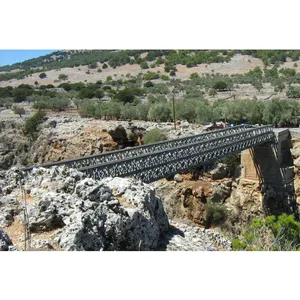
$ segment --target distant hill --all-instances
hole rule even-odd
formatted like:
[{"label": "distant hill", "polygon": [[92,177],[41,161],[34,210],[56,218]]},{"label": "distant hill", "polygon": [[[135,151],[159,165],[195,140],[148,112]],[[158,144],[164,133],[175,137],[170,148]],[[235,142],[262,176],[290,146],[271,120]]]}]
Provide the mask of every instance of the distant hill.
[{"label": "distant hill", "polygon": [[124,76],[128,73],[136,75],[140,72],[144,73],[150,71],[164,73],[172,76],[176,75],[178,79],[186,79],[194,72],[205,74],[217,73],[230,75],[235,74],[242,74],[254,69],[256,66],[261,68],[274,66],[281,67],[291,67],[299,71],[295,62],[299,61],[300,54],[300,50],[65,50],[54,52],[50,54],[8,66],[0,67],[0,86],[13,85],[13,86],[24,83],[33,84],[37,81],[40,81],[39,74],[45,72],[48,76],[43,81],[44,84],[54,84],[59,83],[58,76],[62,73],[67,74],[71,82],[83,81],[88,82],[95,82],[108,76],[116,76],[120,75]]}]

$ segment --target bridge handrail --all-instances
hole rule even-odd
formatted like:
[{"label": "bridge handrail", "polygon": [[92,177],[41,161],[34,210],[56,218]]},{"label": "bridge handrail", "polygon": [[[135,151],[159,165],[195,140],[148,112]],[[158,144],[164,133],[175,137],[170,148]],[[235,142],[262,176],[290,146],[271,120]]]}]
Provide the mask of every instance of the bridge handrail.
[{"label": "bridge handrail", "polygon": [[[120,161],[113,161],[85,167],[77,169],[83,172],[93,169],[100,169],[109,166],[118,165],[116,164],[124,163],[138,159],[143,158],[150,156],[156,156],[163,153],[168,152],[180,151],[181,149],[190,148],[194,146],[198,146],[205,143],[209,142],[213,143],[215,141],[220,141],[220,142],[225,139],[230,137],[231,138],[235,137],[249,133],[254,133],[258,130],[258,135],[253,135],[249,137],[243,139],[243,140],[247,140],[253,138],[265,135],[271,132],[273,133],[272,138],[276,138],[272,130],[271,126],[265,125],[267,126],[262,126],[255,128],[251,128],[244,131],[233,134],[226,136],[214,138],[206,141],[203,141],[197,142],[179,147],[174,148],[170,148],[152,153],[148,153],[142,154],[137,157],[131,157],[123,159]],[[234,144],[235,143],[231,141],[230,143],[221,143],[223,144],[214,148],[220,147],[221,148],[230,144]],[[211,149],[208,149],[204,151],[208,151]],[[265,132],[260,132],[263,131]]]},{"label": "bridge handrail", "polygon": [[[252,128],[251,125],[244,124],[232,127],[221,129],[214,131],[202,133],[171,140],[163,141],[157,143],[139,146],[123,149],[97,154],[86,156],[81,157],[73,159],[59,161],[57,162],[52,162],[34,166],[21,169],[26,172],[31,170],[37,167],[48,167],[60,165],[70,165],[70,164],[87,160],[87,161],[94,159],[100,159],[107,160],[103,163],[109,163],[111,157],[113,161],[119,160],[114,158],[119,155],[121,159],[126,159],[132,157],[140,156],[142,151],[145,150],[149,152],[157,152],[156,148],[167,146],[165,149],[169,149],[176,147],[176,144],[180,145],[189,140],[196,140],[200,138],[200,140],[204,139],[208,136],[212,136],[215,135],[219,136],[225,133],[229,132],[233,132],[237,130],[247,130],[247,128]],[[159,149],[158,151],[164,151]]]}]

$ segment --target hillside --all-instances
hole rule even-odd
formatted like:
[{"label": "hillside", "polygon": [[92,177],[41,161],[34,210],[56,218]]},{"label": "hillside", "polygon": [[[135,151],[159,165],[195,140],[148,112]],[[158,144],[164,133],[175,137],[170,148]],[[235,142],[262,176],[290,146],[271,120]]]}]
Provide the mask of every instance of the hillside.
[{"label": "hillside", "polygon": [[[300,107],[298,101],[300,97],[300,68],[299,51],[277,50],[166,50],[65,50],[10,66],[0,67],[0,106],[2,115],[11,115],[10,109],[17,103],[25,107],[25,113],[31,111],[30,107],[34,109],[46,109],[60,112],[72,108],[77,108],[81,117],[92,117],[104,119],[138,120],[167,122],[174,120],[172,98],[176,100],[176,119],[202,123],[222,120],[237,123],[248,121],[261,124],[291,125],[294,117],[300,115]],[[240,103],[246,100],[251,102]]]}]

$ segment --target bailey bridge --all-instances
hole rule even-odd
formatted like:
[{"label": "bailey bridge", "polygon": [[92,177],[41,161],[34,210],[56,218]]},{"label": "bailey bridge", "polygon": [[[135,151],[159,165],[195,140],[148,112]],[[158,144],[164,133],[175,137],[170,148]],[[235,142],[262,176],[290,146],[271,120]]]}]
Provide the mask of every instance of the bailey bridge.
[{"label": "bailey bridge", "polygon": [[[36,167],[49,167],[61,165],[66,165],[72,168],[75,168],[91,177],[95,179],[101,179],[107,177],[134,177],[140,179],[145,182],[150,182],[192,169],[199,166],[208,164],[223,157],[240,152],[246,149],[252,149],[262,145],[271,144],[276,142],[276,137],[272,128],[268,126],[252,127],[248,125],[241,125],[200,134],[166,141],[109,152],[67,160],[35,166]],[[24,169],[26,172],[31,170],[33,167]]]},{"label": "bailey bridge", "polygon": [[290,133],[288,129],[277,130],[269,126],[253,127],[249,125],[241,125],[186,137],[140,146],[93,155],[41,165],[23,169],[26,173],[35,167],[48,167],[64,165],[77,169],[95,179],[101,179],[107,177],[133,177],[148,183],[202,166],[207,165],[224,157],[241,152],[241,179],[247,180],[258,181],[263,195],[267,195],[270,188],[275,197],[265,197],[270,203],[265,204],[275,213],[283,210],[283,206],[287,212],[295,209],[295,200],[293,163],[290,151],[291,146]]}]

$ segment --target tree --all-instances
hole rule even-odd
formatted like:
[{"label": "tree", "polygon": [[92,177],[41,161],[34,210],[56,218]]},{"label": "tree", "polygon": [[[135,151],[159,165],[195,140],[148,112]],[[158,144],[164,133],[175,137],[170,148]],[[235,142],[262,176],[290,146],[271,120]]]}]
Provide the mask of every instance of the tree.
[{"label": "tree", "polygon": [[128,103],[124,105],[123,104],[121,111],[121,118],[124,120],[130,120],[137,119],[137,110],[136,106],[133,105],[129,103]]},{"label": "tree", "polygon": [[68,90],[69,92],[72,88],[71,84],[67,83],[62,83],[58,85],[59,88],[63,88],[64,90],[68,92]]},{"label": "tree", "polygon": [[104,69],[108,68],[108,66],[105,62],[102,66],[102,69]]},{"label": "tree", "polygon": [[56,97],[58,98],[53,98],[48,101],[48,106],[51,110],[56,111],[62,111],[66,109],[69,105],[70,104],[70,100],[68,98],[64,97]]},{"label": "tree", "polygon": [[105,96],[103,95],[105,95],[103,90],[99,89],[97,89],[94,93],[94,97],[98,98],[99,100]]},{"label": "tree", "polygon": [[171,114],[171,110],[168,104],[169,103],[159,103],[150,107],[148,115],[148,119],[153,121],[157,121],[166,122],[172,120]]},{"label": "tree", "polygon": [[227,85],[226,82],[222,81],[217,81],[213,86],[214,89],[221,91],[223,91],[227,89]]},{"label": "tree", "polygon": [[78,94],[78,98],[83,99],[88,98],[86,99],[90,99],[94,97],[94,90],[90,88],[86,87],[84,89],[80,90]]},{"label": "tree", "polygon": [[78,110],[80,106],[82,102],[82,100],[81,99],[74,99],[73,102],[76,106]]},{"label": "tree", "polygon": [[43,79],[47,77],[47,74],[43,72],[44,73],[40,73],[39,76],[40,79]]},{"label": "tree", "polygon": [[85,101],[81,102],[80,106],[79,107],[79,113],[81,117],[91,117],[95,116],[95,112],[96,108],[95,103],[89,100],[90,101]]},{"label": "tree", "polygon": [[22,107],[20,107],[16,105],[15,104],[12,108],[12,109],[14,113],[19,115],[20,117],[25,114],[25,109]]},{"label": "tree", "polygon": [[21,86],[14,88],[12,95],[13,95],[14,101],[15,102],[21,102],[25,101],[27,96],[29,96],[33,94],[33,91],[31,87],[29,88],[31,89],[20,87]]},{"label": "tree", "polygon": [[60,79],[58,80],[63,80],[64,81],[68,79],[68,76],[65,74],[60,74],[58,78]]},{"label": "tree", "polygon": [[117,93],[114,98],[119,101],[123,102],[124,104],[126,103],[130,103],[134,101],[135,97],[135,95],[140,95],[144,92],[141,89],[137,88],[125,88]]}]

